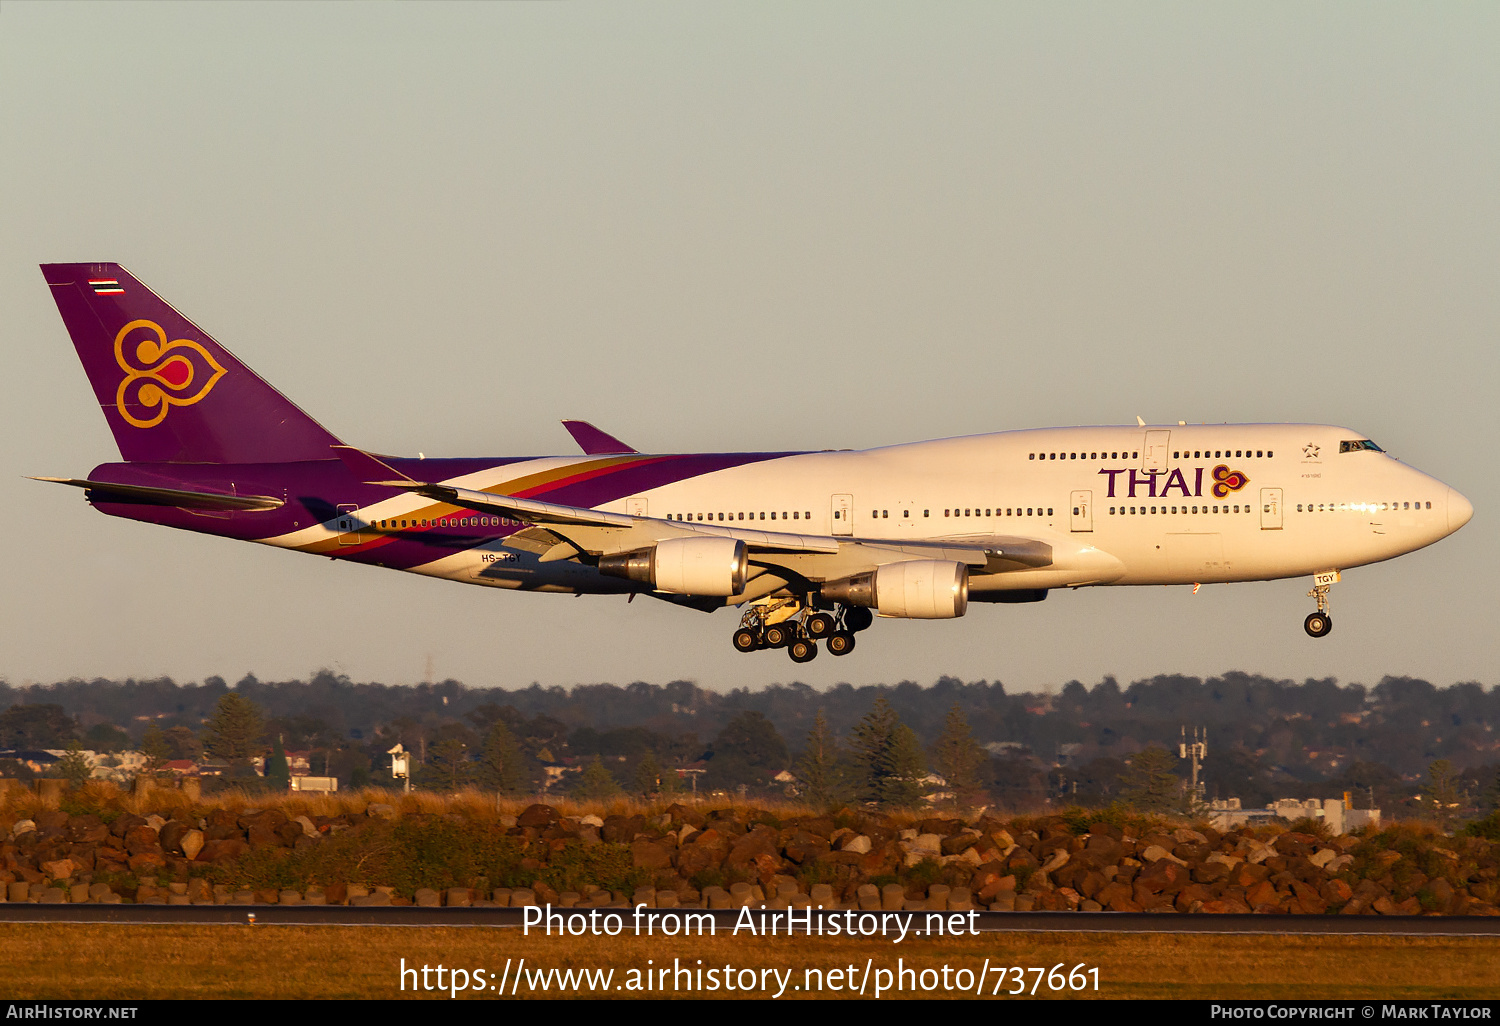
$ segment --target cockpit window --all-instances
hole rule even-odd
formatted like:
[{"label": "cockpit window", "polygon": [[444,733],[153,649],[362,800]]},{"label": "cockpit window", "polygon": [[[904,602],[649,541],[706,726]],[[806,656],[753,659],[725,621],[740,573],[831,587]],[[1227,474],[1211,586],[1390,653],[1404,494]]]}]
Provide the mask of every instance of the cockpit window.
[{"label": "cockpit window", "polygon": [[1384,452],[1384,450],[1371,440],[1367,439],[1360,440],[1346,440],[1340,442],[1340,453],[1344,453],[1356,451],[1367,450],[1378,452]]}]

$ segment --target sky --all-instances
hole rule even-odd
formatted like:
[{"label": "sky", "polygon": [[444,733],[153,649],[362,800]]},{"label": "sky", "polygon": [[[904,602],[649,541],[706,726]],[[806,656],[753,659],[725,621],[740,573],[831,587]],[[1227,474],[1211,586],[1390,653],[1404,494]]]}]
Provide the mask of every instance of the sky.
[{"label": "sky", "polygon": [[[1500,6],[1331,3],[52,4],[7,1],[0,9],[0,498],[8,512],[0,554],[0,678],[15,684],[95,676],[295,679],[321,669],[393,684],[451,677],[478,687],[691,679],[708,688],[985,679],[1028,691],[1167,673],[1248,672],[1373,684],[1386,674],[1498,684],[1500,375]],[[36,265],[118,260],[345,441],[382,453],[458,456],[572,454],[562,418],[587,419],[645,452],[863,448],[988,431],[1075,424],[1305,422],[1344,424],[1467,495],[1477,510],[1466,529],[1426,550],[1347,573],[1331,595],[1334,633],[1316,642],[1301,631],[1310,580],[1181,588],[1091,588],[1027,606],[977,606],[954,622],[880,621],[850,657],[795,666],[781,653],[736,654],[733,612],[705,615],[649,601],[496,592],[109,518],[32,475],[79,476],[118,455]]]}]

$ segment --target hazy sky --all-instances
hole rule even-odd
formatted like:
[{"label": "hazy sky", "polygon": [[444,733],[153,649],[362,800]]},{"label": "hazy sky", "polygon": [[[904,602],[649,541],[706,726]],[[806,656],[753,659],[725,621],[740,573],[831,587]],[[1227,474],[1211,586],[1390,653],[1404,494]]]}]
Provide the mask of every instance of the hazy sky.
[{"label": "hazy sky", "polygon": [[[1500,543],[1493,515],[1500,504],[1500,5],[1315,4],[40,4],[0,5],[0,298],[5,360],[0,386],[0,497],[7,511],[0,590],[0,677],[15,683],[80,676],[298,677],[325,666],[363,680],[418,682],[427,667],[474,685],[692,679],[707,687],[987,678],[1025,689],[1170,672],[1246,671],[1374,683],[1384,673],[1499,682]],[[1302,634],[1309,582],[1063,592],[1036,606],[978,606],[956,622],[879,622],[851,657],[795,666],[781,653],[735,654],[732,612],[707,616],[649,601],[504,593],[153,527],[99,515],[76,493],[22,475],[78,476],[118,456],[36,264],[119,260],[342,438],[377,451],[435,456],[574,453],[560,418],[586,418],[644,451],[855,448],[1029,426],[1195,421],[1344,423],[1470,497],[1474,522],[1436,547],[1347,574],[1332,596],[1335,632],[1318,642]]]}]

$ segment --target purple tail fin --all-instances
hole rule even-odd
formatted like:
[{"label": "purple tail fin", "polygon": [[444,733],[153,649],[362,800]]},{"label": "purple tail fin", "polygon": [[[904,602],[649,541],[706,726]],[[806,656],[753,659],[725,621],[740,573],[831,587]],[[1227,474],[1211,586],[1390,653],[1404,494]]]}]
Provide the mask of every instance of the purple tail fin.
[{"label": "purple tail fin", "polygon": [[42,270],[124,459],[133,462],[249,463],[334,459],[330,446],[342,443],[119,265],[112,263],[41,264]]}]

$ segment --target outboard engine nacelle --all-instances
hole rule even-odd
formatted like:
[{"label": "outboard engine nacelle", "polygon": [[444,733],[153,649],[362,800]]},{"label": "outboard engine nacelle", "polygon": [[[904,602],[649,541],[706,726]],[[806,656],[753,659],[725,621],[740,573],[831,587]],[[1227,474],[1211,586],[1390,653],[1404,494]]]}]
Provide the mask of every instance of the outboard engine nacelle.
[{"label": "outboard engine nacelle", "polygon": [[601,574],[651,584],[656,590],[675,594],[726,597],[743,593],[748,576],[748,554],[744,542],[730,538],[675,538],[659,542],[655,547],[601,558],[597,566]]},{"label": "outboard engine nacelle", "polygon": [[966,564],[953,561],[927,560],[911,560],[879,566],[875,571],[823,584],[822,595],[825,599],[850,605],[873,608],[882,616],[913,618],[953,618],[963,616],[967,609],[969,572]]}]

